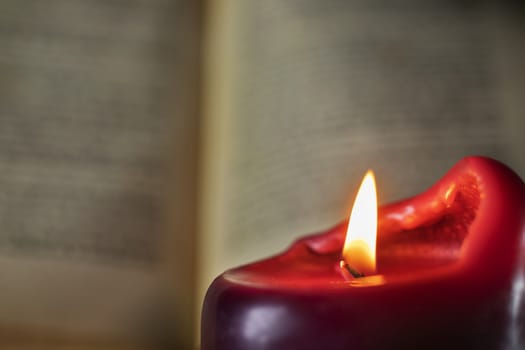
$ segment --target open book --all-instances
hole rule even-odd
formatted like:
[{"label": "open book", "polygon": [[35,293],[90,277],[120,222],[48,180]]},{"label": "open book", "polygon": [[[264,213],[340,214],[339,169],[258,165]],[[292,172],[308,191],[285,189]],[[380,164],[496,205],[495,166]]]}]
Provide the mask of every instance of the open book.
[{"label": "open book", "polygon": [[230,267],[280,252],[298,236],[326,228],[346,218],[358,182],[368,167],[377,173],[380,204],[423,191],[464,155],[483,154],[502,160],[524,175],[523,137],[525,101],[523,19],[511,8],[476,2],[413,1],[282,1],[232,0],[200,2],[159,0],[105,1],[33,0],[22,2],[11,0],[0,5],[0,122],[0,277],[0,329],[6,342],[104,345],[110,344],[175,344],[180,348],[192,346],[203,295],[213,277]]}]

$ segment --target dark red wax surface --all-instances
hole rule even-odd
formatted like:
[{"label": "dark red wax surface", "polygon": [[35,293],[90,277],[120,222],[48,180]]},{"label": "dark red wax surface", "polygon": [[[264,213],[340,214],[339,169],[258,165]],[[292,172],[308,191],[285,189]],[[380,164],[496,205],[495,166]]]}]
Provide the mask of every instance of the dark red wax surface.
[{"label": "dark red wax surface", "polygon": [[519,325],[525,256],[522,241],[525,228],[525,186],[518,176],[499,162],[484,157],[468,157],[459,162],[438,182],[424,193],[409,199],[379,208],[378,227],[378,274],[357,279],[344,278],[339,265],[346,226],[345,222],[324,233],[300,239],[281,255],[228,271],[216,279],[208,290],[202,316],[202,350],[273,349],[361,349],[434,348],[461,349],[473,347],[488,349],[505,349],[519,342],[525,329]]}]

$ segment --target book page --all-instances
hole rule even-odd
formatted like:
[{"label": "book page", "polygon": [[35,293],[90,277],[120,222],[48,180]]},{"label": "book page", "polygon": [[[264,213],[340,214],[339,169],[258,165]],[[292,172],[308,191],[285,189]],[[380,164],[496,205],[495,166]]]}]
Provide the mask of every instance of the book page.
[{"label": "book page", "polygon": [[118,339],[158,337],[162,323],[175,322],[181,337],[191,339],[193,323],[190,314],[193,301],[193,272],[197,114],[198,56],[200,21],[200,10],[194,2],[157,0],[107,1],[12,1],[0,5],[0,181],[0,275],[2,279],[0,328],[65,334],[82,338]]},{"label": "book page", "polygon": [[226,269],[281,252],[297,237],[328,228],[347,217],[360,180],[369,167],[376,172],[380,204],[413,195],[428,188],[462,157],[469,155],[489,155],[523,171],[525,163],[519,151],[518,130],[522,130],[523,93],[502,93],[502,89],[517,91],[512,85],[513,71],[501,72],[510,53],[502,54],[502,47],[512,48],[518,41],[498,41],[503,32],[515,30],[501,27],[506,21],[504,12],[495,13],[486,5],[478,2],[408,1],[231,1],[229,12],[215,15],[210,47],[216,49],[216,62],[211,59],[206,114],[209,147],[204,147],[201,241],[201,297],[213,278]]}]

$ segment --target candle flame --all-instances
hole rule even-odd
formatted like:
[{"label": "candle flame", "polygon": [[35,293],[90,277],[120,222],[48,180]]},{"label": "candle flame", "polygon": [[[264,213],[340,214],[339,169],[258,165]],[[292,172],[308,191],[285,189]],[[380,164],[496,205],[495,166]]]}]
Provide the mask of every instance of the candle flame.
[{"label": "candle flame", "polygon": [[342,255],[346,263],[352,268],[365,275],[375,274],[376,270],[376,251],[377,229],[377,197],[374,173],[370,169],[364,177],[356,197],[351,213]]}]

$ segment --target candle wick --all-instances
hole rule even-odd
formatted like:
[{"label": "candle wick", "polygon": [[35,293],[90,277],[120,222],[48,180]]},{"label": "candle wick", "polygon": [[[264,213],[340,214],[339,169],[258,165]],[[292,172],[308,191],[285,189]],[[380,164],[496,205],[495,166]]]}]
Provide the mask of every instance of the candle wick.
[{"label": "candle wick", "polygon": [[344,267],[354,278],[358,278],[366,276],[362,273],[361,273],[349,265],[350,264],[344,263]]}]

